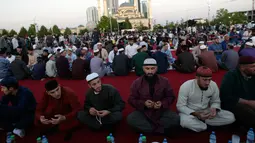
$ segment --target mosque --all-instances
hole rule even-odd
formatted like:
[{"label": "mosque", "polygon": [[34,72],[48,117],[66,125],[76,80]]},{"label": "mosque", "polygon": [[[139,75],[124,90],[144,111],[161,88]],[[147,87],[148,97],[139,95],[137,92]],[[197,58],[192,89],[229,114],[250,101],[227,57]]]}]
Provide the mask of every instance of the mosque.
[{"label": "mosque", "polygon": [[[116,19],[117,19],[117,22],[120,23],[124,22],[126,18],[128,18],[133,28],[139,27],[141,23],[145,26],[151,28],[152,26],[152,19],[151,4],[151,0],[142,1],[141,3],[141,0],[126,0],[128,1],[121,4],[119,6],[118,3],[119,0],[103,0],[103,15],[108,17],[111,16]],[[100,0],[98,0],[98,13],[101,14],[101,7]],[[101,17],[100,14],[99,17]]]}]

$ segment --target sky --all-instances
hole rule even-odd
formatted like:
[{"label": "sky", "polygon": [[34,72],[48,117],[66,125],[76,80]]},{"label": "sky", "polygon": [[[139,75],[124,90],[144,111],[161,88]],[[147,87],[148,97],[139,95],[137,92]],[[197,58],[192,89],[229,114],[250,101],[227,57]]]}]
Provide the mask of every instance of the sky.
[{"label": "sky", "polygon": [[[97,7],[97,0],[0,0],[1,5],[0,12],[0,29],[6,29],[8,30],[13,29],[18,31],[23,25],[26,28],[28,28],[30,24],[36,22],[39,26],[44,25],[47,27],[51,27],[55,24],[59,26],[59,28],[73,27],[77,27],[79,25],[86,25],[86,10],[88,7],[95,6]],[[180,21],[182,17],[185,20],[193,18],[208,18],[208,0],[152,0],[152,16],[155,22],[160,24],[164,24],[168,21]],[[252,10],[252,0],[211,0],[211,9],[210,16],[216,15],[216,10],[221,8],[225,8],[231,11],[235,11]],[[119,0],[119,4],[120,4],[128,0]]]}]

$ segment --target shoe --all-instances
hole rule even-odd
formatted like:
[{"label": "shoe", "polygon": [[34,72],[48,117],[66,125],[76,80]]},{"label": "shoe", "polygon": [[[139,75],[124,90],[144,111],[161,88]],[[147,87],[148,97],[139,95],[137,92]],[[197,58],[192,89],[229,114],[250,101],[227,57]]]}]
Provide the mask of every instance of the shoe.
[{"label": "shoe", "polygon": [[15,128],[13,131],[14,134],[22,138],[25,136],[25,130],[21,129],[19,129]]}]

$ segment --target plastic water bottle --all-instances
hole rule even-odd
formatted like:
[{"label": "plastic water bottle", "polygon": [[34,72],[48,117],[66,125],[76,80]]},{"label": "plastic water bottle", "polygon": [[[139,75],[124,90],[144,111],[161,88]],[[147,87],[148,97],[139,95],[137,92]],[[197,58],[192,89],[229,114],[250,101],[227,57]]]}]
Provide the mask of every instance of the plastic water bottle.
[{"label": "plastic water bottle", "polygon": [[111,139],[111,143],[115,143],[114,138],[111,132],[110,135],[109,135]]},{"label": "plastic water bottle", "polygon": [[216,136],[214,131],[213,131],[210,136],[209,143],[216,143]]},{"label": "plastic water bottle", "polygon": [[162,143],[168,143],[166,138],[165,138]]},{"label": "plastic water bottle", "polygon": [[254,135],[253,128],[250,128],[247,134],[247,139],[246,143],[254,143]]},{"label": "plastic water bottle", "polygon": [[16,143],[15,139],[15,135],[11,135],[10,139],[11,137],[11,143]]},{"label": "plastic water bottle", "polygon": [[37,143],[42,143],[41,137],[39,137],[36,139]]},{"label": "plastic water bottle", "polygon": [[232,143],[231,139],[230,141],[229,139],[228,143]]},{"label": "plastic water bottle", "polygon": [[147,141],[146,136],[143,136],[142,139],[142,143],[146,143]]},{"label": "plastic water bottle", "polygon": [[232,143],[240,143],[240,137],[237,135],[232,135]]},{"label": "plastic water bottle", "polygon": [[142,140],[143,134],[140,134],[138,141],[138,143],[142,143]]},{"label": "plastic water bottle", "polygon": [[11,143],[12,141],[11,137],[12,133],[10,132],[8,132],[6,138],[6,143]]},{"label": "plastic water bottle", "polygon": [[42,143],[48,143],[48,140],[44,134],[42,137]]},{"label": "plastic water bottle", "polygon": [[106,140],[107,138],[107,143],[111,143],[111,138],[112,137],[108,136],[107,136]]}]

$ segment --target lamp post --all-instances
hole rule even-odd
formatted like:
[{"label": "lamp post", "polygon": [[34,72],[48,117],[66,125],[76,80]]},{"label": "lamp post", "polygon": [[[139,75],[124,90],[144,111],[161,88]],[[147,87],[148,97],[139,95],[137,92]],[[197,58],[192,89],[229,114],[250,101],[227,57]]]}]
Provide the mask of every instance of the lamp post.
[{"label": "lamp post", "polygon": [[110,26],[111,32],[112,34],[112,17],[111,19],[112,13],[112,9],[108,8],[110,21]]}]

